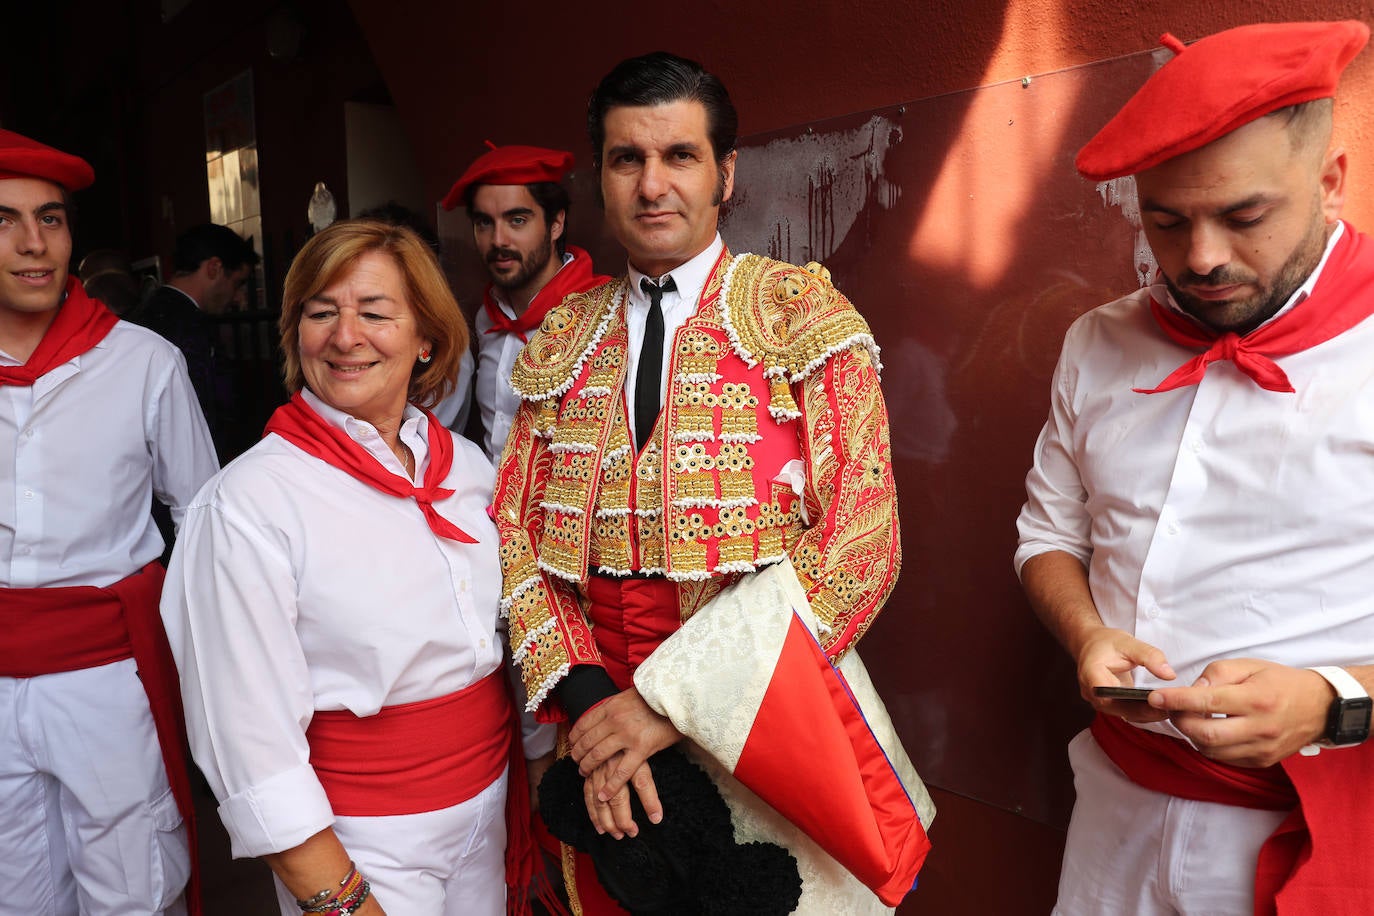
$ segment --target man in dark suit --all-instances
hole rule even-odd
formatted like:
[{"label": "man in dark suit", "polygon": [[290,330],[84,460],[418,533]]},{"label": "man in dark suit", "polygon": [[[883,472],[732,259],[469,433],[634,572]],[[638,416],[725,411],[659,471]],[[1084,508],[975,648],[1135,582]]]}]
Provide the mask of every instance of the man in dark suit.
[{"label": "man in dark suit", "polygon": [[227,227],[207,223],[190,228],[177,238],[173,258],[173,276],[132,316],[132,320],[152,329],[179,347],[186,360],[189,374],[222,461],[233,457],[232,428],[233,403],[232,385],[225,368],[217,359],[218,335],[213,316],[224,313],[243,286],[258,257],[251,244]]}]

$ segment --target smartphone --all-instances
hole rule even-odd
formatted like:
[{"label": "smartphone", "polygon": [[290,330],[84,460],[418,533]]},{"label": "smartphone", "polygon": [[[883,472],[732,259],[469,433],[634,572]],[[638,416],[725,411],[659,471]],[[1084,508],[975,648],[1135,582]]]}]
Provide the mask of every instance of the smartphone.
[{"label": "smartphone", "polygon": [[1103,698],[1121,701],[1128,701],[1145,702],[1150,694],[1155,688],[1121,687],[1116,686],[1100,686],[1094,688],[1094,695]]}]

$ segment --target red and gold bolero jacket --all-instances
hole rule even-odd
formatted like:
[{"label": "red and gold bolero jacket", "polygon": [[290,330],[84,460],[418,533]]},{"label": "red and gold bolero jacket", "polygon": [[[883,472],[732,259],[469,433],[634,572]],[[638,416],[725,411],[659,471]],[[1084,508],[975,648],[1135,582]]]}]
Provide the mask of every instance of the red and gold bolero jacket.
[{"label": "red and gold bolero jacket", "polygon": [[867,629],[890,592],[900,567],[900,541],[886,412],[878,382],[878,351],[867,325],[817,263],[804,269],[762,257],[724,253],[707,281],[696,313],[675,335],[670,359],[668,397],[651,438],[640,455],[634,454],[623,397],[627,359],[624,277],[571,297],[552,310],[516,362],[511,383],[523,399],[501,461],[494,502],[504,580],[502,605],[515,658],[521,664],[530,708],[553,720],[562,712],[544,700],[574,664],[600,664],[600,655],[582,606],[581,587],[591,571],[612,575],[660,574],[679,583],[679,610],[684,620],[733,579],[789,555],[824,632],[822,646],[836,659]]}]

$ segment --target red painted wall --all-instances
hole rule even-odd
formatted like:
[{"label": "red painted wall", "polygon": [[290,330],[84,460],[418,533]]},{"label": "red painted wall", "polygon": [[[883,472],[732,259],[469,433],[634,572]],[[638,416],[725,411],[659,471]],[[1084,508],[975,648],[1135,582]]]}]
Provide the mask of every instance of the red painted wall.
[{"label": "red painted wall", "polygon": [[[575,6],[541,0],[512,4],[450,4],[349,0],[404,119],[436,201],[488,137],[499,144],[526,142],[568,146],[585,164],[587,152],[583,122],[587,95],[607,69],[620,58],[662,48],[698,59],[725,80],[739,109],[743,133],[763,133],[812,121],[1048,72],[1154,48],[1164,30],[1189,40],[1235,25],[1265,20],[1374,18],[1374,4],[1365,0],[1242,0],[1151,2],[1123,5],[1099,0],[859,0],[845,3],[811,0],[738,3],[719,0],[669,4]],[[1364,58],[1356,66],[1346,100],[1360,112],[1374,109],[1374,73]],[[1368,132],[1345,119],[1355,149]]]}]

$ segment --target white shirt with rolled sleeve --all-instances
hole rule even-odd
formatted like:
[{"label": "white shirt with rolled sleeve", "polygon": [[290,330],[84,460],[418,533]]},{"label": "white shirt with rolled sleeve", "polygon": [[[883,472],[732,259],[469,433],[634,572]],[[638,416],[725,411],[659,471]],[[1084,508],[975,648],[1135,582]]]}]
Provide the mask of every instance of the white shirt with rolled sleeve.
[{"label": "white shirt with rolled sleeve", "polygon": [[[1161,649],[1178,674],[1175,685],[1190,685],[1214,659],[1257,658],[1292,666],[1370,664],[1374,658],[1374,386],[1374,318],[1312,348],[1276,359],[1296,393],[1264,390],[1227,360],[1212,363],[1198,385],[1141,395],[1197,353],[1165,337],[1150,314],[1150,296],[1167,297],[1163,285],[1132,294],[1081,316],[1069,329],[1054,377],[1049,418],[1038,440],[1020,518],[1016,570],[1038,554],[1062,550],[1085,562],[1093,601],[1103,621]],[[1069,746],[1077,797],[1067,841],[1058,913],[1252,912],[1254,857],[1284,814],[1173,798],[1133,785],[1084,731]],[[1326,263],[1326,258],[1278,314],[1309,307],[1307,299]],[[1132,672],[1138,687],[1164,684],[1140,666]],[[1168,721],[1139,726],[1182,738]],[[1171,894],[1172,906],[1156,909],[1154,900]],[[1344,226],[1328,241],[1327,257],[1339,238]]]},{"label": "white shirt with rolled sleeve", "polygon": [[[110,586],[159,558],[165,546],[148,509],[154,497],[168,506],[179,525],[194,494],[218,469],[215,451],[179,350],[153,332],[120,320],[95,347],[51,369],[30,386],[0,385],[0,588]],[[189,872],[185,833],[168,784],[148,705],[132,658],[99,666],[20,679],[0,676],[0,806],[6,826],[0,861],[30,865],[4,892],[13,912],[67,911],[96,904],[157,914],[174,905]],[[0,366],[22,364],[0,350]],[[48,816],[49,805],[58,806],[61,816]]]},{"label": "white shirt with rolled sleeve", "polygon": [[[1016,569],[1038,553],[1062,549],[1087,563],[1092,595],[1103,621],[1160,648],[1178,673],[1177,684],[1189,684],[1211,660],[1249,656],[1295,666],[1374,663],[1374,592],[1369,586],[1374,557],[1374,327],[1371,319],[1322,344],[1277,360],[1297,393],[1265,391],[1229,362],[1212,363],[1199,385],[1146,395],[1131,389],[1153,387],[1196,352],[1173,343],[1158,330],[1149,310],[1150,290],[1141,290],[1082,316],[1069,330],[1054,378],[1050,416],[1037,444],[1020,520]],[[1326,259],[1283,309],[1302,308]],[[1140,687],[1160,684],[1143,669],[1135,670]]]},{"label": "white shirt with rolled sleeve", "polygon": [[[218,800],[235,856],[257,856],[294,847],[337,821],[311,766],[305,733],[315,710],[348,710],[363,718],[387,706],[444,696],[475,683],[502,665],[504,638],[497,633],[500,586],[496,530],[488,515],[495,471],[476,445],[455,436],[453,466],[444,484],[456,494],[434,504],[438,512],[478,540],[470,545],[440,537],[429,528],[416,501],[384,494],[271,434],[207,484],[191,506],[170,570],[161,610],[181,673],[191,747]],[[394,474],[405,474],[398,461],[371,425],[325,405],[307,390],[303,396],[322,417],[346,432]],[[418,479],[428,465],[427,419],[409,406],[399,434],[415,455]],[[537,756],[552,749],[553,729],[527,724],[527,756]],[[364,859],[346,836],[341,836],[365,872]],[[338,818],[349,821],[400,822],[399,818]]]}]

